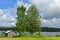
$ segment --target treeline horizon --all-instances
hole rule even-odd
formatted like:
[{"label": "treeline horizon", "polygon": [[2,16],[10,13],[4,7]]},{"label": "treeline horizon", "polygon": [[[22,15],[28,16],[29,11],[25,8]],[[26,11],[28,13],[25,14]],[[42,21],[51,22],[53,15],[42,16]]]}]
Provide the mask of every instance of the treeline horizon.
[{"label": "treeline horizon", "polygon": [[[60,32],[60,28],[55,28],[49,27],[51,28],[47,27],[41,27],[41,32]],[[4,31],[5,29],[5,31],[10,30],[16,31],[16,27],[0,27],[0,31]]]}]

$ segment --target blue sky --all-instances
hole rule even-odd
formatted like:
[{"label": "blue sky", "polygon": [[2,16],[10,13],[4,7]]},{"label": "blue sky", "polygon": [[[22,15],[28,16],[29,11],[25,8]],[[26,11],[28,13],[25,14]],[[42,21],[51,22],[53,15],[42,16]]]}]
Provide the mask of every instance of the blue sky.
[{"label": "blue sky", "polygon": [[32,3],[28,0],[21,0],[25,3],[31,4]]},{"label": "blue sky", "polygon": [[16,4],[17,0],[0,0],[0,8],[3,9],[10,8],[14,8],[14,7]]}]

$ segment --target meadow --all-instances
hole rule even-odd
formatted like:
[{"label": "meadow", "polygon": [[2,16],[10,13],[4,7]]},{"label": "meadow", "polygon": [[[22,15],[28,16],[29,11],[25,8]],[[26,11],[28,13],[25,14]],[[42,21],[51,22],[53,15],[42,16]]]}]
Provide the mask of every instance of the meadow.
[{"label": "meadow", "polygon": [[0,40],[60,40],[60,37],[13,37],[15,38],[9,37],[2,37],[4,38],[0,38]]}]

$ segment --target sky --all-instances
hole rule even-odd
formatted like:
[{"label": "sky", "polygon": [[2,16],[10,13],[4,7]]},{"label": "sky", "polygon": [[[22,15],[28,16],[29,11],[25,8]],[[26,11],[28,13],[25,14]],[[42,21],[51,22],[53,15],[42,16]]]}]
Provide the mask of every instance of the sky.
[{"label": "sky", "polygon": [[15,3],[16,5],[17,0],[0,0],[0,7],[1,9],[5,9],[11,7],[9,8],[14,8]]},{"label": "sky", "polygon": [[25,5],[23,6],[27,8],[28,11],[28,9],[32,4],[36,5],[39,11],[42,18],[41,19],[42,26],[41,24],[42,27],[47,27],[60,28],[60,0],[0,0],[0,26],[15,26],[16,20],[16,9],[18,6]]},{"label": "sky", "polygon": [[0,26],[15,26],[16,20],[15,16],[16,18],[16,10],[17,4],[17,0],[0,0]]}]

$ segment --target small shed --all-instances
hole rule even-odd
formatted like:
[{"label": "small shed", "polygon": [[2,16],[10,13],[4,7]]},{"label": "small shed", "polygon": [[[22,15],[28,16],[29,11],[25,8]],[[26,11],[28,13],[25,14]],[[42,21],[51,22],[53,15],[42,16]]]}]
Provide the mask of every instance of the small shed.
[{"label": "small shed", "polygon": [[5,36],[7,37],[11,37],[16,36],[16,32],[12,31],[13,30],[9,30],[5,32]]}]

